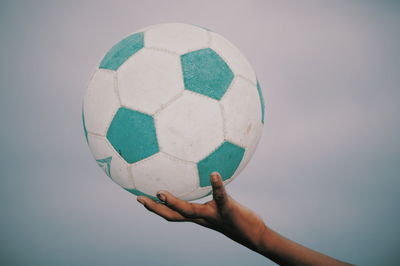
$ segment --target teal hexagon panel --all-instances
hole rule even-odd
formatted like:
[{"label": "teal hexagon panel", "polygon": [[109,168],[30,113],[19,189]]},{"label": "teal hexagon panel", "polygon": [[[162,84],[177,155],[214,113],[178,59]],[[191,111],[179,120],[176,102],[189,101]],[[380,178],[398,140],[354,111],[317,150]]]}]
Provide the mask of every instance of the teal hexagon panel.
[{"label": "teal hexagon panel", "polygon": [[245,150],[245,149],[232,143],[226,141],[208,156],[202,160],[198,162],[197,166],[200,180],[200,187],[203,187],[211,185],[210,178],[210,174],[215,171],[219,172],[223,180],[229,179],[235,172],[239,165],[242,160]]},{"label": "teal hexagon panel", "polygon": [[158,152],[159,148],[157,140],[153,117],[149,115],[136,111],[127,108],[121,107],[116,114],[113,119],[107,132],[107,138],[116,151],[117,151],[126,162],[131,163],[137,162]]},{"label": "teal hexagon panel", "polygon": [[257,88],[259,96],[261,106],[262,118],[262,123],[264,123],[264,119],[265,105],[263,96],[261,87],[260,86],[258,79],[257,82]]},{"label": "teal hexagon panel", "polygon": [[209,48],[198,50],[181,55],[181,61],[185,88],[194,92],[202,94],[217,100],[222,98],[232,81],[234,76],[232,71],[227,64],[216,52]]},{"label": "teal hexagon panel", "polygon": [[127,37],[116,44],[109,50],[102,60],[99,67],[105,69],[116,70],[131,56],[138,51],[144,47],[144,36],[143,31],[139,33],[133,34]]}]

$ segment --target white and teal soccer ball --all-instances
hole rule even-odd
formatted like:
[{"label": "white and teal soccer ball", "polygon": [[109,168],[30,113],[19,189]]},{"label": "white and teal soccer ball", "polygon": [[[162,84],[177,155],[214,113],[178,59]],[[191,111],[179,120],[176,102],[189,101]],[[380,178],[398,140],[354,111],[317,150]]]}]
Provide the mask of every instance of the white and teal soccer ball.
[{"label": "white and teal soccer ball", "polygon": [[194,200],[208,195],[211,191],[209,175],[217,170],[226,184],[233,180],[243,169],[252,157],[260,138],[264,121],[264,104],[261,90],[254,71],[249,63],[236,47],[217,33],[196,26],[177,23],[169,23],[150,26],[128,36],[112,47],[102,59],[91,79],[84,98],[83,109],[83,121],[86,138],[93,155],[98,163],[112,180],[128,191],[136,195],[146,195],[154,198],[158,190],[167,190],[183,200]]}]

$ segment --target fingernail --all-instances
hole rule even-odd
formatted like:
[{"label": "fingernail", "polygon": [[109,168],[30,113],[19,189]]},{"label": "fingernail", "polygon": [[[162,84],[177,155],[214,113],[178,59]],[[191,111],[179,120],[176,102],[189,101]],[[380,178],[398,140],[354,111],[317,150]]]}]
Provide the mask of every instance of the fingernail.
[{"label": "fingernail", "polygon": [[145,200],[144,202],[143,198],[140,197],[140,195],[138,198],[137,196],[137,201],[143,205],[145,204]]},{"label": "fingernail", "polygon": [[165,195],[160,192],[159,193],[158,191],[157,196],[161,201],[165,201],[166,197]]},{"label": "fingernail", "polygon": [[213,172],[211,175],[211,181],[214,183],[218,181],[218,173],[217,172]]}]

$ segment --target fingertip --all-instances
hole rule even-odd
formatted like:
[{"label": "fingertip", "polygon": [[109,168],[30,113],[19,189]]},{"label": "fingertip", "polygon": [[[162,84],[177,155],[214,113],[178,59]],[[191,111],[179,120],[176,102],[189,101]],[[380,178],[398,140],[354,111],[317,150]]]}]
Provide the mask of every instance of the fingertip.
[{"label": "fingertip", "polygon": [[143,196],[138,196],[137,199],[137,201],[143,205],[145,205],[145,200]]},{"label": "fingertip", "polygon": [[219,172],[215,171],[211,173],[211,176],[216,175],[216,176],[220,176]]},{"label": "fingertip", "polygon": [[156,194],[157,198],[164,202],[166,201],[166,192],[162,190],[158,191]]},{"label": "fingertip", "polygon": [[218,182],[220,178],[220,174],[217,172],[212,172],[210,176],[211,180],[212,183],[216,183]]}]

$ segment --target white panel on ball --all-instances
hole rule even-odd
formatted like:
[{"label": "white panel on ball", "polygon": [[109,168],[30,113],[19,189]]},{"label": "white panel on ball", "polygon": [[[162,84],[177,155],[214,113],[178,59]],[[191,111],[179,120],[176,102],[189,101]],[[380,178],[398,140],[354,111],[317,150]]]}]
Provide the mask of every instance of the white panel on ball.
[{"label": "white panel on ball", "polygon": [[115,90],[115,73],[114,71],[99,69],[94,74],[88,86],[84,100],[84,115],[86,128],[88,132],[105,136],[109,125],[115,113],[119,107],[119,100]]},{"label": "white panel on ball", "polygon": [[166,24],[160,24],[150,28],[145,33],[144,41],[145,47],[152,47],[160,49],[165,49],[169,51],[174,52],[178,54],[183,54],[194,50],[208,48],[208,38],[207,31],[199,27],[194,26],[186,24],[176,23],[168,23]]},{"label": "white panel on ball", "polygon": [[[98,163],[114,182],[125,188],[135,188],[133,181],[128,168],[128,165],[115,151],[105,137],[89,134],[88,135],[88,143],[93,155]],[[106,161],[105,164],[101,162]]]},{"label": "white panel on ball", "polygon": [[160,51],[143,48],[139,51],[129,58],[117,71],[118,83],[118,89],[121,100],[121,104],[129,108],[150,114],[154,113],[170,100],[178,95],[184,88],[179,56]]},{"label": "white panel on ball", "polygon": [[179,197],[179,196],[197,188],[199,184],[196,164],[194,163],[184,161],[161,152],[160,152],[146,159],[131,165],[131,171],[136,188],[142,192],[154,196],[160,190],[165,190]]},{"label": "white panel on ball", "polygon": [[240,77],[235,77],[231,86],[231,87],[224,96],[221,101],[225,125],[226,139],[246,148],[252,144],[262,127],[261,116],[261,104],[256,86],[252,84],[248,81]]},{"label": "white panel on ball", "polygon": [[254,154],[255,152],[261,137],[262,133],[262,127],[260,127],[255,134],[254,138],[250,143],[246,149],[245,152],[244,156],[235,173],[231,178],[226,181],[230,181],[228,183],[238,176],[247,165]]},{"label": "white panel on ball", "polygon": [[200,188],[199,188],[191,192],[184,195],[180,196],[180,199],[188,201],[197,199],[201,198],[210,193],[212,189],[211,186],[206,187]]},{"label": "white panel on ball", "polygon": [[185,90],[182,96],[173,102],[160,112],[155,115],[155,121],[160,150],[182,159],[196,162],[202,159],[222,143],[224,139],[222,115],[219,106],[219,102],[206,96],[201,95],[190,91]]},{"label": "white panel on ball", "polygon": [[256,75],[253,69],[248,61],[238,48],[219,34],[210,31],[210,47],[220,55],[228,64],[236,75],[241,75],[255,83],[257,82]]}]

